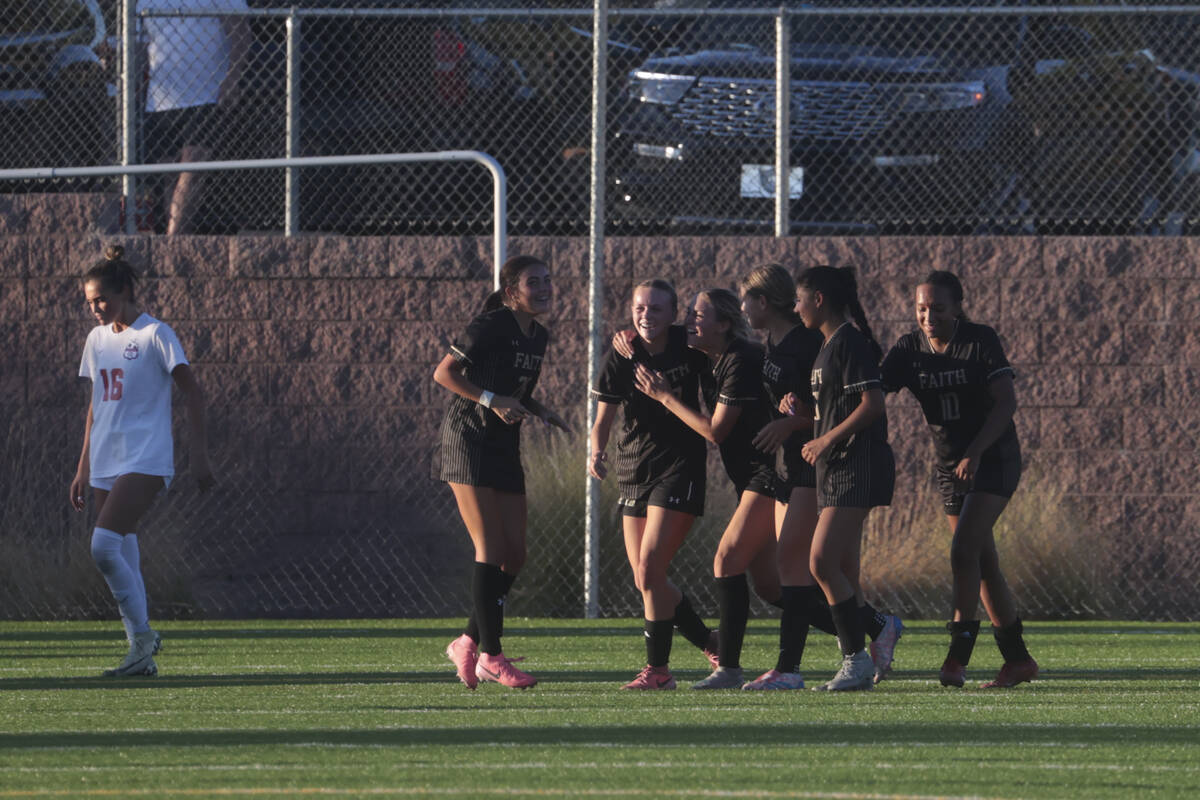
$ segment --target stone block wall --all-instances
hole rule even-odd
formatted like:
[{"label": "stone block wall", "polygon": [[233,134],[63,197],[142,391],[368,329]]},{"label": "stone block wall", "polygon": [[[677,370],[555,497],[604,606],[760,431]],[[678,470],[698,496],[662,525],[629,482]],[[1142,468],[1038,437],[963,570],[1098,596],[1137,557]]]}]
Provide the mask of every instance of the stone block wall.
[{"label": "stone block wall", "polygon": [[[185,428],[178,424],[179,479],[147,527],[164,529],[160,569],[153,581],[181,614],[442,614],[462,610],[462,566],[470,558],[447,489],[428,476],[446,394],[431,382],[432,369],[490,289],[489,241],[481,238],[151,237],[7,233],[0,241],[0,387],[0,497],[6,510],[5,547],[55,554],[86,587],[73,610],[6,597],[0,617],[90,613],[108,602],[80,553],[88,523],[66,509],[66,489],[78,455],[87,395],[74,376],[88,328],[77,275],[113,240],[125,244],[130,261],[147,267],[139,296],[146,310],[174,325],[209,397],[212,458],[221,471],[221,488],[207,501],[187,488]],[[713,284],[732,287],[746,270],[769,259],[797,267],[818,263],[858,265],[863,304],[884,348],[912,325],[912,288],[928,269],[951,269],[963,277],[971,318],[997,327],[1018,373],[1018,425],[1028,469],[1000,539],[1033,615],[1194,617],[1200,608],[1189,589],[1200,577],[1200,331],[1200,243],[1187,238],[756,238],[611,238],[606,247],[605,331],[624,325],[631,285],[656,275],[675,281],[682,296]],[[940,530],[930,479],[928,434],[910,397],[889,401],[892,436],[901,470],[894,507],[871,515],[865,568],[876,592],[894,607],[935,617],[944,613],[947,537],[913,545],[914,531]],[[535,237],[510,241],[509,252],[539,254],[552,265],[556,291],[551,344],[538,394],[574,419],[582,465],[587,342],[587,241]],[[543,607],[564,614],[581,607],[579,598],[561,598]],[[571,575],[583,570],[573,548],[561,567]],[[1065,580],[1048,560],[1077,565]]]}]

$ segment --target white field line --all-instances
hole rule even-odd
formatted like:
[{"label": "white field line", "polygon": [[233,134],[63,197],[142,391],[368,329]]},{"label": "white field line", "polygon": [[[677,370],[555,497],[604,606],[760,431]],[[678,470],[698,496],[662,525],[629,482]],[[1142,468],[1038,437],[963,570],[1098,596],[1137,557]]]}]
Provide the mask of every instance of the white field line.
[{"label": "white field line", "polygon": [[735,798],[796,798],[800,800],[986,800],[979,796],[967,796],[794,791],[718,790],[669,790],[539,789],[526,787],[482,788],[463,789],[414,787],[352,789],[332,787],[302,787],[280,788],[253,788],[150,790],[60,790],[0,791],[0,797],[129,797],[152,796],[156,797],[189,796],[402,796],[510,796],[517,794],[563,797],[674,797]]}]

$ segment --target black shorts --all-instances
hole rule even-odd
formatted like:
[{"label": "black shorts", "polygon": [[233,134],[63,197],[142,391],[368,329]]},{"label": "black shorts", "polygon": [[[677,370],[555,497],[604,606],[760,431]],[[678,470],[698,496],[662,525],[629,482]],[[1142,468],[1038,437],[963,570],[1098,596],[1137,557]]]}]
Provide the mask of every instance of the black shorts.
[{"label": "black shorts", "polygon": [[525,494],[525,481],[519,450],[478,445],[458,438],[441,444],[434,462],[438,479],[443,481],[487,488],[514,494]]},{"label": "black shorts", "polygon": [[891,505],[895,482],[895,459],[889,444],[863,439],[842,457],[832,463],[823,458],[816,465],[817,497],[818,509],[833,507],[869,508]]},{"label": "black shorts", "polygon": [[622,516],[637,517],[647,517],[648,506],[655,506],[685,513],[698,517],[703,515],[706,488],[704,474],[695,475],[677,473],[653,483],[621,486],[619,504]]},{"label": "black shorts", "polygon": [[973,492],[990,494],[1010,498],[1017,488],[1021,473],[1021,459],[1019,454],[1013,457],[990,456],[985,452],[970,484],[958,480],[954,475],[954,467],[949,467],[939,464],[936,468],[936,476],[938,488],[943,500],[945,512],[948,516],[958,516],[961,512],[966,496]]},{"label": "black shorts", "polygon": [[816,488],[816,476],[815,467],[804,460],[801,454],[801,447],[784,449],[782,458],[784,473],[781,478],[776,498],[781,503],[788,503],[793,490],[797,488]]},{"label": "black shorts", "polygon": [[216,141],[220,123],[219,108],[215,103],[146,113],[143,125],[143,163],[166,163],[177,162],[185,145],[197,145],[212,148]]},{"label": "black shorts", "polygon": [[733,484],[739,500],[745,491],[750,491],[773,498],[777,496],[783,483],[773,466],[763,463],[752,463],[743,473],[729,476]]}]

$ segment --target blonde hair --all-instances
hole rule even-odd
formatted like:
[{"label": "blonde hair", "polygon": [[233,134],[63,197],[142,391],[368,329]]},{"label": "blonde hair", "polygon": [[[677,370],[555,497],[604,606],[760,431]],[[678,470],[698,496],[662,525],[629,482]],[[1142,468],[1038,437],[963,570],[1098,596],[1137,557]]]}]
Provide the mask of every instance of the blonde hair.
[{"label": "blonde hair", "polygon": [[702,290],[698,295],[706,298],[713,307],[718,320],[726,322],[730,324],[728,336],[730,340],[737,339],[750,340],[753,335],[748,321],[742,313],[740,302],[737,296],[731,290],[720,288]]},{"label": "blonde hair", "polygon": [[779,263],[768,263],[755,268],[741,280],[740,287],[743,294],[764,298],[771,309],[791,323],[797,323],[801,320],[794,310],[796,298],[796,285],[790,273]]}]

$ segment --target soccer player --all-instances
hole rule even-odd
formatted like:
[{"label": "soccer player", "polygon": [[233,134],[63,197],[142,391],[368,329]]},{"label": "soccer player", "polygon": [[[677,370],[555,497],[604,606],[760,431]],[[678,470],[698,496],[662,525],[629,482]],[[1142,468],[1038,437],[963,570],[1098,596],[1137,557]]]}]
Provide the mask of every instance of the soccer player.
[{"label": "soccer player", "polygon": [[156,497],[168,487],[175,472],[171,419],[171,379],[185,396],[191,439],[191,465],[202,493],[215,483],[207,458],[204,396],[172,328],[142,311],[134,298],[137,275],[119,246],[110,246],[102,259],[83,275],[83,291],[88,308],[98,324],[87,336],[78,375],[92,380],[91,399],[86,417],[82,450],[70,489],[69,501],[78,512],[85,509],[85,487],[92,487],[97,514],[90,550],[118,605],[129,644],[128,654],[116,668],[104,671],[105,677],[157,675],[154,657],[161,646],[161,636],[150,627],[144,582],[140,567],[138,523]]},{"label": "soccer player", "polygon": [[636,585],[644,597],[646,666],[624,689],[673,689],[677,685],[668,667],[674,626],[714,661],[716,647],[712,634],[686,597],[667,577],[668,566],[705,504],[706,448],[703,438],[636,388],[635,369],[639,363],[663,375],[677,401],[698,409],[699,378],[708,366],[703,354],[688,347],[686,330],[672,324],[678,312],[677,294],[669,282],[657,279],[640,283],[633,290],[631,309],[635,335],[627,358],[614,349],[608,353],[591,396],[598,401],[595,421],[591,432],[588,472],[594,479],[603,480],[608,472],[606,449],[619,408],[623,411],[616,463],[625,547]]},{"label": "soccer player", "polygon": [[1038,666],[1026,648],[1015,602],[1000,567],[992,529],[1017,486],[1021,470],[1021,454],[1013,420],[1016,404],[1012,370],[993,328],[969,322],[963,312],[963,288],[957,277],[948,271],[933,271],[914,290],[918,329],[900,338],[881,366],[885,390],[909,389],[920,404],[933,438],[938,484],[953,537],[951,549],[953,580],[953,620],[947,625],[951,635],[950,649],[939,674],[942,685],[961,687],[979,630],[978,606],[981,595],[1004,661],[998,675],[983,688],[1008,688],[1037,677]]},{"label": "soccer player", "polygon": [[525,540],[527,515],[524,474],[518,450],[521,421],[531,415],[565,431],[570,429],[559,415],[532,398],[548,342],[548,332],[535,318],[549,312],[552,296],[551,277],[547,265],[533,256],[517,256],[503,263],[500,273],[501,289],[488,296],[482,313],[474,318],[435,369],[433,380],[454,394],[443,419],[440,438],[440,479],[449,483],[476,553],[472,582],[473,611],[464,633],[450,643],[446,651],[464,685],[473,690],[481,679],[513,688],[526,688],[535,685],[537,679],[513,666],[515,660],[504,657],[501,645],[504,600],[526,558]]},{"label": "soccer player", "polygon": [[825,339],[812,367],[811,385],[815,409],[813,438],[802,446],[803,459],[814,466],[819,514],[812,545],[810,567],[830,606],[844,660],[834,678],[817,689],[828,691],[867,690],[874,685],[876,667],[865,647],[865,628],[856,597],[860,570],[862,527],[872,507],[890,504],[895,478],[894,456],[887,442],[887,422],[878,366],[881,350],[874,338],[858,298],[853,269],[822,266],[806,269],[798,279],[795,308],[806,327],[820,331]]},{"label": "soccer player", "polygon": [[745,683],[740,656],[749,614],[749,593],[746,572],[752,573],[758,594],[771,598],[779,595],[774,536],[774,499],[779,480],[774,468],[774,457],[754,447],[753,439],[771,418],[762,384],[763,352],[759,345],[750,341],[750,331],[736,295],[725,289],[709,289],[697,295],[687,315],[688,344],[707,356],[708,366],[701,376],[701,388],[710,417],[676,397],[666,376],[641,363],[635,366],[635,377],[640,390],[658,402],[704,438],[718,445],[725,470],[737,493],[738,505],[722,536],[713,562],[720,608],[718,665],[710,676],[692,685],[693,690],[739,688]]},{"label": "soccer player", "polygon": [[[802,458],[802,446],[812,437],[813,405],[797,398],[811,398],[809,384],[812,366],[823,340],[821,334],[804,326],[795,311],[796,285],[790,273],[779,264],[768,264],[752,270],[741,282],[742,309],[752,329],[767,331],[766,355],[763,365],[763,381],[774,419],[760,430],[753,443],[768,453],[782,449],[783,476],[775,508],[778,565],[781,583],[780,652],[776,667],[742,687],[751,690],[797,689],[805,685],[799,670],[810,624],[831,635],[836,634],[829,608],[809,569],[812,539],[817,521],[815,469]],[[879,613],[856,592],[860,615],[872,639],[870,650],[875,666],[876,684],[890,672],[896,644],[904,627],[897,616]]]}]

